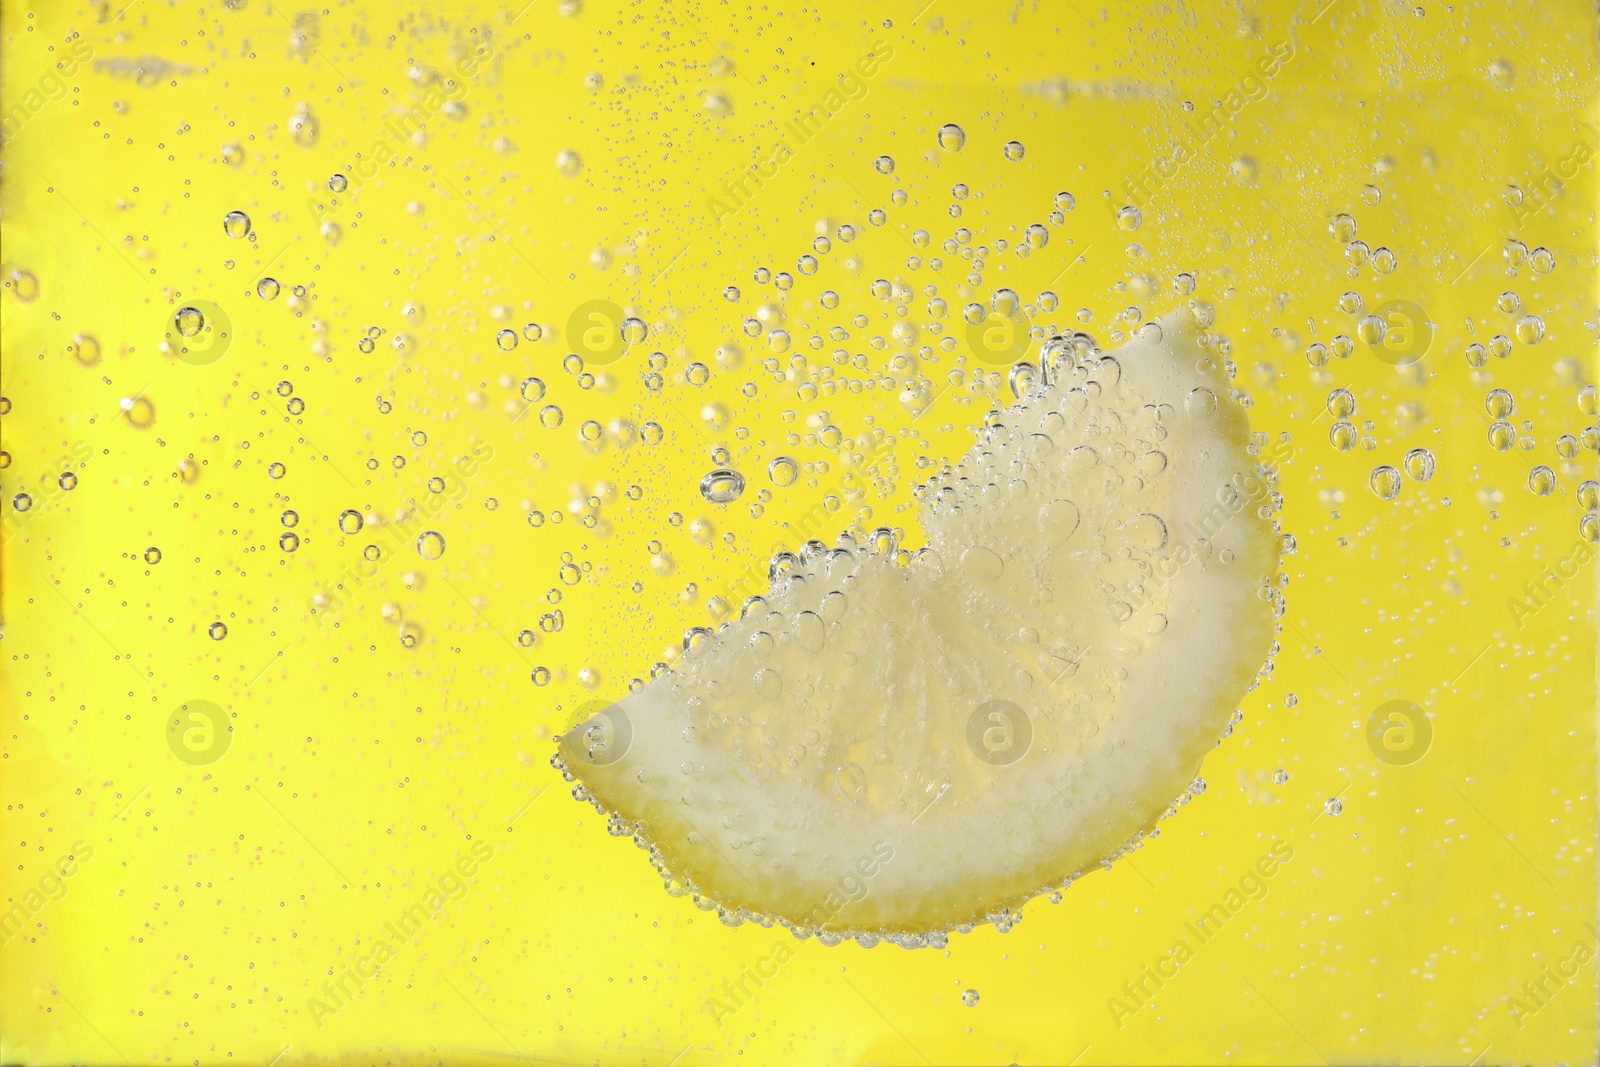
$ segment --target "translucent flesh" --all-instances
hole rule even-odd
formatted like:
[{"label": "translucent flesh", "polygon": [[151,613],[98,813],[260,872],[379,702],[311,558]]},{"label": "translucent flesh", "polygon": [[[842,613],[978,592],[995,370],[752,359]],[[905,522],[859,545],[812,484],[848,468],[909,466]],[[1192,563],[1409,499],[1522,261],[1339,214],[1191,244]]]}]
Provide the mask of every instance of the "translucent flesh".
[{"label": "translucent flesh", "polygon": [[1188,311],[1178,311],[1111,354],[1064,354],[1049,382],[993,420],[961,462],[925,488],[921,518],[928,546],[902,563],[876,545],[811,546],[738,621],[695,646],[672,670],[560,739],[560,760],[621,833],[633,832],[667,876],[730,913],[772,917],[806,931],[920,938],[964,924],[1006,920],[1008,910],[1107,861],[1135,843],[1188,788],[1264,659],[1273,634],[1277,549],[1268,500],[1270,475],[1249,452],[1248,422]]}]

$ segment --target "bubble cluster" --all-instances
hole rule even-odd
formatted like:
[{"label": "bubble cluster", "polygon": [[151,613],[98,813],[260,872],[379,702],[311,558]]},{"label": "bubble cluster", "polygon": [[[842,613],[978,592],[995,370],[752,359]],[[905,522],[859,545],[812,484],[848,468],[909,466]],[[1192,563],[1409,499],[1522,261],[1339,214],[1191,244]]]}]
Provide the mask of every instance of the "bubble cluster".
[{"label": "bubble cluster", "polygon": [[[770,559],[767,592],[753,596],[719,630],[691,629],[674,666],[614,705],[631,725],[632,747],[613,763],[596,761],[582,726],[567,735],[556,764],[580,782],[574,793],[607,811],[615,833],[633,833],[667,880],[714,903],[726,923],[766,917],[832,944],[845,934],[805,918],[820,877],[873,844],[860,836],[892,823],[894,861],[883,863],[874,892],[836,920],[863,944],[887,938],[912,947],[984,920],[1008,929],[1022,900],[1054,890],[1141,843],[1143,822],[1200,791],[1189,776],[1169,773],[1198,759],[1229,726],[1237,698],[1255,673],[1284,599],[1276,581],[1273,474],[1248,458],[1244,412],[1194,338],[1194,318],[1186,312],[1144,326],[1130,347],[1106,355],[1082,334],[1047,339],[1037,373],[1017,386],[1021,401],[988,417],[970,453],[917,489],[928,545],[911,553],[894,527],[801,544]],[[1231,618],[1227,679],[1198,685],[1181,707],[1153,697],[1159,677],[1215,660],[1214,625],[1195,626],[1201,602],[1207,619]],[[984,848],[978,828],[998,802],[1024,818],[1025,849]],[[722,504],[744,490],[743,476],[719,466],[700,483],[705,500]],[[1132,804],[1116,799],[1124,767],[1166,767]],[[1041,887],[1021,855],[1053,856],[1060,878]],[[768,470],[774,485],[794,478],[794,461],[780,456]],[[969,841],[964,863],[949,863],[942,841]],[[947,736],[965,738],[957,762],[938,756]],[[990,305],[1008,311],[1020,297],[1002,289]],[[686,841],[670,829],[679,824],[704,827]],[[686,795],[664,792],[685,773]]]}]

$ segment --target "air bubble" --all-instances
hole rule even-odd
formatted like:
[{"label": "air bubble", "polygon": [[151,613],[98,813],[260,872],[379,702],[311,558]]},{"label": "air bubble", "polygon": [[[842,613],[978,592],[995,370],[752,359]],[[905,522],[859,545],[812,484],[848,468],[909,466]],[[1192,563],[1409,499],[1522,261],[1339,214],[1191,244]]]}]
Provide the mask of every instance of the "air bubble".
[{"label": "air bubble", "polygon": [[1374,494],[1386,501],[1394,500],[1398,496],[1402,486],[1400,472],[1392,466],[1386,465],[1380,465],[1372,471],[1369,480],[1369,485]]},{"label": "air bubble", "polygon": [[768,470],[769,478],[773,484],[783,488],[793,485],[798,478],[799,468],[795,460],[785,456],[776,457],[769,465]]},{"label": "air bubble", "polygon": [[418,555],[427,560],[436,560],[443,556],[445,549],[445,541],[442,535],[435,531],[424,531],[418,538],[416,544]]},{"label": "air bubble", "polygon": [[715,504],[728,504],[739,498],[745,487],[745,479],[738,471],[728,468],[719,468],[709,473],[700,481],[700,494],[708,501]]},{"label": "air bubble", "polygon": [[1530,472],[1528,479],[1528,488],[1530,492],[1539,497],[1547,497],[1555,490],[1557,483],[1557,478],[1554,471],[1548,466],[1540,465],[1534,467]]},{"label": "air bubble", "polygon": [[1435,458],[1427,448],[1413,448],[1406,453],[1402,464],[1407,475],[1417,482],[1426,482],[1433,476],[1436,464]]}]

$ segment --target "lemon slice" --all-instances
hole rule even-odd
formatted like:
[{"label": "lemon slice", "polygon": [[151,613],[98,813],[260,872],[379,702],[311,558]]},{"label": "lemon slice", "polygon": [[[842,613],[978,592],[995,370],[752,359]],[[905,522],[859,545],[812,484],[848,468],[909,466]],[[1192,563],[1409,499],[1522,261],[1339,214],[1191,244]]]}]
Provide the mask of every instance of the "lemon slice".
[{"label": "lemon slice", "polygon": [[988,422],[967,456],[920,491],[927,546],[907,558],[882,530],[868,543],[809,544],[775,560],[771,591],[748,602],[740,619],[694,645],[672,669],[563,734],[555,762],[610,819],[613,834],[632,834],[678,894],[689,892],[733,926],[749,918],[834,942],[945,944],[947,931],[990,921],[1008,929],[1023,904],[1134,848],[1162,816],[1187,799],[1204,755],[1227,733],[1236,704],[1262,668],[1281,612],[1271,471],[1252,454],[1247,418],[1186,309],[1144,327],[1128,345],[1103,355],[1081,339],[1050,341],[1044,354],[1051,380]]}]

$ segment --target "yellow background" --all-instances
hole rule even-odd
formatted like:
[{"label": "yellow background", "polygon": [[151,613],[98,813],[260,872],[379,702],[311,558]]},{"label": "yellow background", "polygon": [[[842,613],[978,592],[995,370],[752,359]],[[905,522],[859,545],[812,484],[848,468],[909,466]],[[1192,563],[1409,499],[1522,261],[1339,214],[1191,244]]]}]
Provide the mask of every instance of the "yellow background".
[{"label": "yellow background", "polygon": [[[1596,1062],[1596,966],[1592,958],[1533,1015],[1514,1015],[1522,984],[1596,938],[1595,561],[1521,621],[1506,603],[1579,544],[1578,482],[1596,475],[1592,449],[1564,461],[1555,440],[1594,424],[1576,400],[1595,375],[1596,180],[1593,159],[1521,220],[1504,199],[1596,139],[1596,11],[1588,2],[1159,4],[857,5],[554,3],[288,6],[114,2],[5,5],[4,267],[2,896],[10,909],[81,839],[95,853],[0,951],[0,1060],[7,1062],[500,1062],[695,1064]],[[1271,678],[1242,700],[1239,728],[1204,764],[1209,789],[1132,857],[1029,909],[1016,930],[952,935],[948,951],[823,946],[749,924],[735,930],[665,892],[640,851],[575,802],[548,762],[553,736],[587,699],[612,699],[711,614],[729,579],[756,569],[885,431],[868,499],[829,512],[824,533],[901,526],[916,546],[913,485],[963,450],[1005,382],[973,373],[956,314],[1000,285],[1061,297],[1035,324],[1088,330],[1109,348],[1124,308],[1165,314],[1178,272],[1194,272],[1261,430],[1295,449],[1282,477],[1289,610]],[[340,532],[345,508],[393,519],[474,452],[484,459],[422,526],[445,538],[437,561],[404,543],[333,619],[312,616],[308,599],[391,531]],[[472,845],[486,841],[494,858],[345,1008],[316,1022],[306,1003]],[[895,55],[746,205],[714,225],[707,203],[879,41]],[[1278,842],[1294,858],[1144,1009],[1119,1021],[1109,1004]],[[1304,348],[1356,328],[1337,298],[1416,302],[1438,328],[1424,362],[1400,372],[1364,347],[1316,372]],[[1114,219],[1131,178],[1285,41],[1294,56],[1123,230]],[[591,299],[627,308],[654,332],[587,383],[566,369],[568,316]],[[1400,697],[1429,713],[1433,747],[1409,767],[1380,763],[1365,740],[1371,711]],[[234,726],[222,760],[189,766],[166,746],[166,719],[193,699],[217,702]],[[494,55],[414,143],[385,132],[386,119],[425,100],[423,84],[488,42]],[[205,299],[226,311],[234,336],[220,361],[191,366],[164,336],[176,310]],[[1029,258],[994,251],[970,292],[966,261],[939,248],[957,225],[1015,246],[1034,222],[1051,235]],[[1371,469],[1427,446],[1438,472],[1385,503],[1367,488]],[[1328,222],[1339,211],[1399,261],[1392,274],[1349,268]],[[795,953],[731,1018],[707,1007],[778,941]],[[310,205],[381,139],[397,155],[321,220]],[[1533,312],[1547,335],[1474,372],[1462,354]],[[1507,388],[1528,447],[1490,448],[1484,396]],[[1366,445],[1335,451],[1325,399],[1350,388]],[[911,285],[915,348],[900,346],[876,278]],[[749,483],[732,506],[699,495],[719,447]],[[767,303],[795,340],[781,355],[742,328]],[[802,277],[795,263],[843,222],[861,231]],[[1509,238],[1553,251],[1553,272],[1507,267]],[[928,344],[932,407],[893,359]],[[54,99],[45,80],[75,40],[93,51]],[[865,371],[806,344],[839,323]],[[766,476],[779,454],[812,466],[788,489]],[[937,337],[924,310],[930,283],[952,308]],[[494,335],[531,323],[544,337],[503,352]],[[787,294],[752,279],[758,266],[797,275]],[[1536,463],[1558,472],[1552,496],[1527,490]],[[959,154],[935,146],[947,121],[967,132]],[[662,427],[661,442],[634,441],[619,420]],[[518,383],[533,375],[548,393],[526,412]],[[232,209],[253,220],[249,239],[223,232]],[[1047,220],[1061,190],[1077,200],[1061,226]],[[648,388],[649,352],[664,353],[661,390]],[[271,303],[254,295],[263,274],[285,287]],[[279,547],[292,508],[299,549]]]}]

